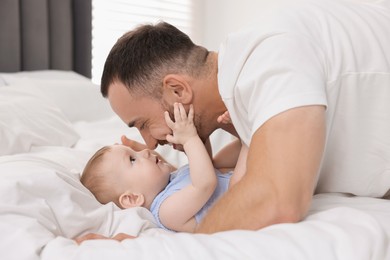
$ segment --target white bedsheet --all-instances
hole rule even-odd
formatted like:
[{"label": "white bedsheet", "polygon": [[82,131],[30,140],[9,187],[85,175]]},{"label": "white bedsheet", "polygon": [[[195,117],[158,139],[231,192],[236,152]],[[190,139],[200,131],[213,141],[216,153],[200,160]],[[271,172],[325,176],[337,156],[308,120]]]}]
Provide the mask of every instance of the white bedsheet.
[{"label": "white bedsheet", "polygon": [[[69,259],[68,255],[78,259],[109,259],[113,257],[117,259],[266,259],[328,259],[363,259],[389,259],[389,227],[388,220],[390,216],[389,210],[381,210],[389,207],[389,203],[373,199],[356,199],[334,196],[320,195],[315,198],[315,204],[321,207],[330,208],[311,215],[303,222],[296,224],[282,224],[269,227],[259,231],[237,231],[223,232],[213,235],[173,234],[142,235],[137,239],[120,242],[112,241],[88,241],[79,246],[75,245],[72,241],[59,237],[49,243],[43,253],[43,259]],[[369,213],[365,212],[366,207],[378,207]]]},{"label": "white bedsheet", "polygon": [[[119,210],[114,204],[100,205],[86,189],[79,183],[79,173],[88,159],[96,149],[104,145],[119,141],[120,134],[127,132],[128,137],[138,138],[136,132],[129,131],[116,117],[91,123],[81,122],[75,123],[75,128],[81,137],[75,148],[61,147],[38,147],[27,153],[0,157],[0,201],[1,259],[301,259],[373,259],[377,260],[390,259],[389,250],[390,226],[390,201],[381,199],[350,197],[340,194],[324,194],[315,196],[309,215],[302,223],[276,225],[257,231],[237,231],[223,232],[212,235],[174,234],[156,228],[149,211],[142,208]],[[121,242],[104,240],[88,241],[79,246],[70,239],[88,232],[95,232],[108,236],[122,232],[140,237],[136,239]],[[169,155],[172,160],[181,160],[180,156],[168,150],[162,152]]]},{"label": "white bedsheet", "polygon": [[[121,210],[111,203],[104,205],[99,204],[92,195],[79,181],[79,175],[90,156],[99,148],[104,145],[120,142],[120,135],[125,134],[130,138],[142,140],[136,130],[129,129],[115,115],[99,120],[73,122],[73,127],[80,137],[75,146],[71,147],[49,146],[36,146],[24,153],[0,156],[0,259],[42,259],[46,260],[79,259],[245,259],[303,259],[390,260],[390,200],[349,196],[341,194],[320,194],[315,196],[307,218],[300,223],[275,225],[256,231],[230,231],[209,235],[173,233],[157,228],[149,211],[142,208]],[[79,246],[71,239],[92,231],[109,237],[121,232],[137,236],[137,239],[128,239],[121,242],[110,240],[99,240],[87,241]],[[167,147],[163,147],[158,149],[170,162],[179,166],[187,162],[185,156]],[[230,137],[216,134],[212,141],[219,146]]]}]

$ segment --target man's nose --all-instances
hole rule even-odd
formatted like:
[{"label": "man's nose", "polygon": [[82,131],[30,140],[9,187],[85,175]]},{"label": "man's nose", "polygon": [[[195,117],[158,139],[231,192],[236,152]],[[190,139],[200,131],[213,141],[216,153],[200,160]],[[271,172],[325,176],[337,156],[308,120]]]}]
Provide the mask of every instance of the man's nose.
[{"label": "man's nose", "polygon": [[149,149],[153,150],[157,147],[158,141],[150,135],[148,133],[142,132],[141,135],[144,140],[146,145]]}]

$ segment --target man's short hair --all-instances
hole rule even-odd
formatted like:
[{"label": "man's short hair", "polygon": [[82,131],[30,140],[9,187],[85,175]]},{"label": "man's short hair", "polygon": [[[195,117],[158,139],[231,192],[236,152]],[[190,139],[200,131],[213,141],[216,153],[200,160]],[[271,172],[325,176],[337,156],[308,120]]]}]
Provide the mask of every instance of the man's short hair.
[{"label": "man's short hair", "polygon": [[104,97],[108,97],[108,88],[114,81],[118,81],[124,84],[132,93],[147,94],[156,97],[161,97],[161,85],[164,76],[171,73],[186,73],[190,75],[196,75],[200,73],[200,69],[206,61],[208,52],[205,48],[195,45],[187,35],[167,22],[160,22],[155,25],[148,24],[142,25],[126,33],[120,37],[109,53],[105,63],[101,81],[101,92]]}]

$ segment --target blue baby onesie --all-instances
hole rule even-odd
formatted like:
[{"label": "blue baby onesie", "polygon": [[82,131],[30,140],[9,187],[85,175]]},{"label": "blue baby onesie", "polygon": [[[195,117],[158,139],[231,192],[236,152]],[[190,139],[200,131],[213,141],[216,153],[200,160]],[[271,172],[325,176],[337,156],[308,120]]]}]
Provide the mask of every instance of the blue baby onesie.
[{"label": "blue baby onesie", "polygon": [[[164,190],[158,194],[152,203],[150,210],[155,218],[159,226],[166,230],[170,230],[163,225],[160,220],[159,215],[159,211],[160,207],[164,200],[176,192],[191,184],[189,168],[188,164],[178,169],[176,172],[171,174],[170,181]],[[199,223],[206,213],[207,211],[222,194],[225,193],[228,188],[230,178],[232,174],[231,172],[222,174],[219,170],[215,169],[218,179],[218,183],[216,188],[214,192],[210,198],[204,206],[200,210],[195,216],[197,223]]]}]

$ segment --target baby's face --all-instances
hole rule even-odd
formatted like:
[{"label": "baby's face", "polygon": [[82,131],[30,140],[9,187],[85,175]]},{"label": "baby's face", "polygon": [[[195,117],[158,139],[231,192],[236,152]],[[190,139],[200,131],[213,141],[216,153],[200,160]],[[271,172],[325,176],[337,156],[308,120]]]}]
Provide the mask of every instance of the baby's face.
[{"label": "baby's face", "polygon": [[106,159],[104,159],[106,166],[116,170],[112,171],[117,179],[116,182],[124,188],[133,190],[146,195],[155,196],[165,188],[169,181],[170,173],[172,172],[172,168],[167,164],[158,159],[156,155],[152,154],[149,149],[137,152],[126,146],[122,145],[113,145],[109,151],[104,155]]}]

